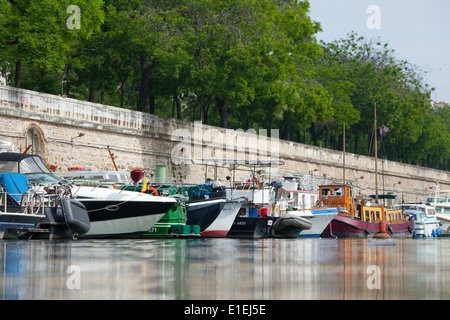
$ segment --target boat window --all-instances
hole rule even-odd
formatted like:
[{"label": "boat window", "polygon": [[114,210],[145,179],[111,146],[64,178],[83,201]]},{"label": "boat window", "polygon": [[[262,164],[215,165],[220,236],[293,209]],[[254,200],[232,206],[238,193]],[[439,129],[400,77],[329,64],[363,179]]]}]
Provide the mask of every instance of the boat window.
[{"label": "boat window", "polygon": [[430,208],[428,209],[427,210],[427,215],[430,216],[435,216],[435,210],[431,208]]},{"label": "boat window", "polygon": [[376,219],[379,220],[380,220],[380,212],[378,211],[376,211]]},{"label": "boat window", "polygon": [[13,172],[17,173],[18,171],[18,163],[13,161],[0,161],[0,172],[2,173],[9,172]]},{"label": "boat window", "polygon": [[343,188],[341,187],[339,188],[334,188],[334,194],[338,196],[342,196],[343,194]]},{"label": "boat window", "polygon": [[365,221],[368,221],[370,218],[369,210],[365,210]]},{"label": "boat window", "polygon": [[326,196],[325,197],[329,195],[331,195],[331,189],[327,188],[323,188],[322,191],[322,196]]},{"label": "boat window", "polygon": [[375,212],[373,211],[371,211],[370,217],[370,221],[374,221],[375,219]]},{"label": "boat window", "polygon": [[50,172],[46,166],[44,164],[40,158],[36,157],[31,157],[23,159],[20,163],[20,173],[25,173],[23,174],[32,173],[48,173]]}]

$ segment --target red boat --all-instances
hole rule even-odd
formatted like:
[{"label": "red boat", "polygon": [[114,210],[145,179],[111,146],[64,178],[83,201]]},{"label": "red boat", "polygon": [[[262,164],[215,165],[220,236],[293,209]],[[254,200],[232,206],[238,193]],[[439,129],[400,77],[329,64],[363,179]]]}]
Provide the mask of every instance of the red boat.
[{"label": "red boat", "polygon": [[371,237],[380,231],[380,225],[385,226],[390,236],[395,237],[411,237],[414,230],[414,220],[403,213],[398,203],[398,197],[390,195],[385,196],[381,195],[377,198],[384,203],[380,204],[373,200],[359,201],[354,200],[351,187],[344,185],[329,185],[319,187],[319,197],[320,205],[326,207],[337,207],[339,212],[336,216],[322,233],[322,237]]}]

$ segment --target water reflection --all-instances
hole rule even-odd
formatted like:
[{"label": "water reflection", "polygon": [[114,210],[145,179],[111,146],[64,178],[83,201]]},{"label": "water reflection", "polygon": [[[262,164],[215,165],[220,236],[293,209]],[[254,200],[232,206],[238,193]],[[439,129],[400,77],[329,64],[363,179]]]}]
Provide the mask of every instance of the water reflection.
[{"label": "water reflection", "polygon": [[[400,239],[386,241],[355,239],[344,240],[322,239],[270,239],[250,240],[228,239],[174,239],[168,240],[0,241],[0,299],[7,299],[227,299],[262,300],[325,299],[450,299],[450,249],[450,239],[426,240]],[[375,274],[368,271],[370,266],[377,267]]]}]

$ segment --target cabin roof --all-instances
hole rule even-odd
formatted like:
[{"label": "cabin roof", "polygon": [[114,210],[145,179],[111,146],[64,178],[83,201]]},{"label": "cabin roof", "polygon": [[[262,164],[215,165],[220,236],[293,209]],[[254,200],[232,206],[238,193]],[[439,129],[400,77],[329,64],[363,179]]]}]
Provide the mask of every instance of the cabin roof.
[{"label": "cabin roof", "polygon": [[38,155],[28,154],[19,153],[9,152],[2,152],[4,153],[0,153],[0,161],[15,161],[19,162],[23,160],[24,159],[32,157],[39,157]]}]

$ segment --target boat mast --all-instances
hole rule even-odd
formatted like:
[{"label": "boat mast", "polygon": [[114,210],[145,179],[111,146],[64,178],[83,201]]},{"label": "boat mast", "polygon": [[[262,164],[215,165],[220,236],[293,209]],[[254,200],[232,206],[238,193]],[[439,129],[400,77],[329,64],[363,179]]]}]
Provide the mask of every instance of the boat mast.
[{"label": "boat mast", "polygon": [[374,105],[374,143],[375,161],[375,184],[376,194],[375,203],[378,204],[378,182],[377,163],[377,125],[376,106],[376,102]]},{"label": "boat mast", "polygon": [[345,140],[345,121],[343,124],[343,183],[344,187],[346,183],[345,168],[345,155],[346,151]]}]

